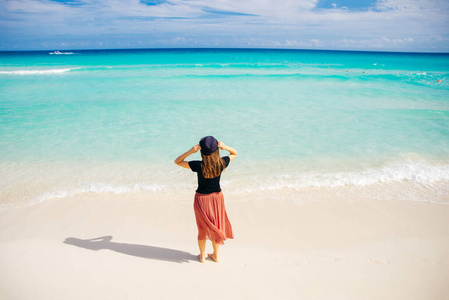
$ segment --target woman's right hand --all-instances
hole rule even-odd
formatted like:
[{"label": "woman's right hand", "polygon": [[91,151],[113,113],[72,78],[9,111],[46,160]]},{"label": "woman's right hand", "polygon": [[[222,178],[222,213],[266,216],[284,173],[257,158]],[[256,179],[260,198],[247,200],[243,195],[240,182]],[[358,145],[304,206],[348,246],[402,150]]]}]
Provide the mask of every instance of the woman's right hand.
[{"label": "woman's right hand", "polygon": [[218,141],[218,148],[222,150],[225,150],[226,145],[222,142],[220,141]]},{"label": "woman's right hand", "polygon": [[191,148],[191,150],[194,154],[195,153],[200,150],[201,150],[201,146],[198,144],[194,146]]}]

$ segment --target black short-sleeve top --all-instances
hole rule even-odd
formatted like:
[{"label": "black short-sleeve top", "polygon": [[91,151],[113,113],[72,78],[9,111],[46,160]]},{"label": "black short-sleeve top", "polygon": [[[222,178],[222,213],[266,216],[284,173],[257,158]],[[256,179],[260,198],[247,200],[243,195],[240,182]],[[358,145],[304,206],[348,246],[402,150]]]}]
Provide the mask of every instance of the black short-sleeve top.
[{"label": "black short-sleeve top", "polygon": [[[204,194],[209,194],[222,191],[221,190],[220,183],[221,172],[219,176],[210,179],[203,177],[201,167],[202,161],[196,161],[189,161],[189,166],[192,171],[197,173],[198,181],[198,187],[196,191],[197,193]],[[225,165],[225,169],[229,164],[230,160],[229,156],[222,157],[223,160]]]}]

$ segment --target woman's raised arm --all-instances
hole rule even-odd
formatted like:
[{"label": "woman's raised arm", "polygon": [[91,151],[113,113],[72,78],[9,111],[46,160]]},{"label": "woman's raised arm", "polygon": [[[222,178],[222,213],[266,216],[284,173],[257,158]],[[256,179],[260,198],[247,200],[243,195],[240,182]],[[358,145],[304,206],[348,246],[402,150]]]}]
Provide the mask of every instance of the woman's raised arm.
[{"label": "woman's raised arm", "polygon": [[182,154],[174,160],[174,163],[178,165],[179,166],[189,169],[190,169],[189,163],[186,161],[184,161],[188,156],[195,153],[200,150],[201,150],[201,148],[199,144],[196,145],[191,148],[191,149],[186,152]]},{"label": "woman's raised arm", "polygon": [[229,151],[230,155],[228,155],[231,161],[238,156],[238,151],[233,148],[226,145],[222,142],[220,141],[218,142],[218,146],[221,150],[225,150]]}]

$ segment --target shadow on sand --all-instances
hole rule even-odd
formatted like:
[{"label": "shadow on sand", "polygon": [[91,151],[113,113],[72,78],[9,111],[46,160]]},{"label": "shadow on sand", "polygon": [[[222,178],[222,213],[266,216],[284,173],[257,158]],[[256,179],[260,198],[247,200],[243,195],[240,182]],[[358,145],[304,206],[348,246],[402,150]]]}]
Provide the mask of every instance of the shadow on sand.
[{"label": "shadow on sand", "polygon": [[112,236],[105,236],[92,239],[81,239],[70,237],[63,242],[66,244],[72,245],[87,249],[96,251],[104,249],[108,249],[120,253],[143,258],[180,263],[192,261],[198,261],[198,257],[187,252],[166,248],[134,244],[112,242]]}]

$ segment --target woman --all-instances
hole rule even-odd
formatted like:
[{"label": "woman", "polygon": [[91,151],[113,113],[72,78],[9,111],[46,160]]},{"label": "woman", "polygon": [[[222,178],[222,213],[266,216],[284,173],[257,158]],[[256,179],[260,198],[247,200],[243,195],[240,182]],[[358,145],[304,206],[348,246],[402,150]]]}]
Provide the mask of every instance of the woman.
[{"label": "woman", "polygon": [[[207,255],[217,263],[219,260],[218,255],[219,245],[223,243],[227,238],[233,239],[233,232],[225,208],[223,195],[220,186],[220,177],[222,172],[237,155],[237,151],[211,136],[206,136],[200,140],[199,144],[195,145],[188,151],[176,158],[174,162],[180,166],[189,169],[197,173],[198,181],[198,187],[196,191],[194,203],[194,208],[198,231],[198,243],[200,251],[199,260],[203,263],[206,257],[205,253],[206,239],[212,240],[213,253]],[[202,161],[184,161],[188,156],[198,151],[201,150]],[[228,156],[220,157],[219,149],[226,150],[230,153]]]}]

